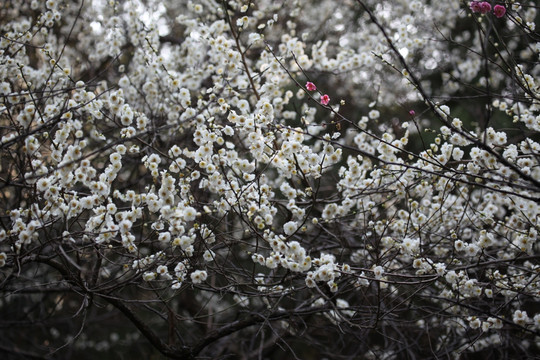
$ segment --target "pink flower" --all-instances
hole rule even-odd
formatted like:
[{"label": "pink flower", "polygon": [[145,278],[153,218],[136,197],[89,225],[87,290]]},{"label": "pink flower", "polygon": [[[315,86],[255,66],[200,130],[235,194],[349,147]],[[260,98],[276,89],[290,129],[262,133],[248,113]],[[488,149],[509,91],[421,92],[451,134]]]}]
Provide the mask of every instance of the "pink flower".
[{"label": "pink flower", "polygon": [[493,11],[494,15],[498,18],[500,18],[504,16],[506,12],[506,8],[504,6],[500,5],[495,5],[493,9]]},{"label": "pink flower", "polygon": [[479,12],[481,11],[480,7],[480,3],[477,1],[472,1],[469,6],[472,12],[475,13]]},{"label": "pink flower", "polygon": [[328,104],[330,101],[330,97],[326,94],[325,94],[321,96],[320,103],[323,105],[328,105]]},{"label": "pink flower", "polygon": [[317,89],[315,84],[311,82],[307,82],[305,86],[308,91],[315,91]]},{"label": "pink flower", "polygon": [[491,4],[490,4],[487,2],[481,2],[480,5],[480,12],[483,14],[485,14],[492,10]]},{"label": "pink flower", "polygon": [[415,116],[415,111],[414,110],[410,110],[409,113],[409,115],[414,116]]}]

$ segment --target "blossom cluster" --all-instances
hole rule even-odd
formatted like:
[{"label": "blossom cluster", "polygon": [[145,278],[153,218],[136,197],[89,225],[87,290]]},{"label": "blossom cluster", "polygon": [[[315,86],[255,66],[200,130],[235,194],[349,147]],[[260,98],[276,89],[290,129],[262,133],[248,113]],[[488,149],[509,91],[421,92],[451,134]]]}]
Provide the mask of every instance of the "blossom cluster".
[{"label": "blossom cluster", "polygon": [[[339,342],[319,337],[319,324],[353,335],[357,329],[374,329],[359,345],[343,338],[343,349],[360,347],[383,359],[398,355],[402,343],[413,348],[418,340],[433,343],[433,351],[440,356],[495,349],[519,332],[521,348],[532,353],[540,345],[539,270],[540,128],[540,45],[535,40],[536,7],[513,3],[505,22],[470,16],[460,2],[394,1],[323,2],[230,2],[192,1],[178,5],[167,1],[79,2],[77,6],[53,0],[7,9],[0,41],[0,196],[0,271],[5,281],[0,311],[20,296],[25,306],[34,303],[31,291],[43,291],[44,298],[66,290],[66,300],[53,298],[42,305],[52,317],[90,316],[93,324],[112,308],[127,319],[164,354],[177,354],[185,348],[198,349],[240,329],[263,345],[264,336],[299,337],[300,323],[322,350]],[[504,17],[506,5],[472,1],[470,12]],[[256,353],[243,341],[227,341],[232,352]],[[380,350],[381,335],[400,340]],[[170,345],[157,341],[158,334],[170,332]],[[59,348],[77,338],[51,340]]]},{"label": "blossom cluster", "polygon": [[[472,12],[477,13],[485,14],[490,12],[492,9],[492,7],[490,3],[485,1],[479,2],[481,1],[472,1],[469,5],[470,8]],[[503,5],[498,5],[498,4],[493,7],[493,14],[498,18],[500,18],[504,16],[506,12],[506,7]]]}]

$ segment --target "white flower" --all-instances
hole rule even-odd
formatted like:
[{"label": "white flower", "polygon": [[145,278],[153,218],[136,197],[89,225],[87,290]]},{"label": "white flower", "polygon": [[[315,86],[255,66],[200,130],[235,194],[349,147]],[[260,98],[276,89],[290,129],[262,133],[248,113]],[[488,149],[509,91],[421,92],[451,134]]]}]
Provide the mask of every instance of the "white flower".
[{"label": "white flower", "polygon": [[309,272],[308,275],[305,280],[306,286],[309,288],[314,288],[316,285],[316,283],[314,279],[313,278],[313,273],[311,272]]},{"label": "white flower", "polygon": [[537,330],[538,329],[540,328],[540,314],[536,314],[533,319],[533,323]]},{"label": "white flower", "polygon": [[438,263],[436,264],[435,265],[435,269],[438,275],[440,276],[444,275],[446,269],[446,265],[443,263]]},{"label": "white flower", "polygon": [[475,256],[480,250],[480,248],[475,244],[467,244],[467,246],[465,248],[467,255],[471,256]]},{"label": "white flower", "polygon": [[162,265],[158,266],[157,271],[157,272],[159,275],[163,275],[168,273],[168,269],[167,266]]},{"label": "white flower", "polygon": [[331,280],[327,282],[327,284],[329,287],[330,291],[334,293],[337,292],[338,288],[337,282],[336,284],[333,280]]},{"label": "white flower", "polygon": [[519,310],[516,310],[513,315],[513,322],[519,325],[524,325],[529,322],[530,319],[529,318],[527,312]]},{"label": "white flower", "polygon": [[444,117],[445,116],[449,116],[450,114],[450,108],[446,105],[441,105],[436,108],[436,109],[439,114]]},{"label": "white flower", "polygon": [[481,320],[475,317],[471,317],[473,318],[469,318],[469,324],[472,329],[478,329],[481,325]]},{"label": "white flower", "polygon": [[51,183],[48,178],[42,178],[38,180],[37,185],[37,190],[41,192],[43,192],[47,190],[51,185]]},{"label": "white flower", "polygon": [[179,274],[183,274],[186,270],[186,266],[184,262],[179,262],[176,266],[174,270],[176,275],[179,276]]},{"label": "white flower", "polygon": [[151,281],[155,279],[156,277],[156,273],[154,272],[145,272],[143,275],[143,280],[146,281]]},{"label": "white flower", "polygon": [[214,260],[215,254],[212,250],[206,250],[203,255],[203,257],[205,261],[209,262]]},{"label": "white flower", "polygon": [[454,270],[447,272],[446,276],[445,274],[445,279],[447,282],[452,284],[453,283],[458,281],[458,276]]},{"label": "white flower", "polygon": [[207,278],[207,272],[203,270],[197,270],[193,272],[192,272],[190,276],[193,283],[195,284],[199,284],[206,280]]},{"label": "white flower", "polygon": [[378,119],[380,116],[380,112],[377,110],[371,110],[368,114],[369,118],[373,120]]},{"label": "white flower", "polygon": [[419,239],[404,238],[402,242],[402,248],[406,254],[412,254],[418,251],[420,242],[419,243]]},{"label": "white flower", "polygon": [[1,82],[0,85],[0,94],[3,95],[8,95],[11,91],[11,87],[9,83],[5,82]]},{"label": "white flower", "polygon": [[384,273],[384,268],[381,266],[375,266],[372,271],[376,279],[381,279]]},{"label": "white flower", "polygon": [[271,257],[266,258],[265,264],[267,268],[273,269],[277,267],[279,263],[279,259],[277,262],[276,259],[274,257],[270,256]]},{"label": "white flower", "polygon": [[356,287],[365,287],[369,286],[369,281],[365,276],[364,272],[362,272],[356,281],[354,285]]},{"label": "white flower", "polygon": [[171,234],[168,232],[164,232],[159,234],[158,239],[161,242],[169,242],[171,238]]},{"label": "white flower", "polygon": [[291,235],[298,229],[298,225],[297,222],[293,221],[290,221],[283,225],[284,233],[287,235]]},{"label": "white flower", "polygon": [[191,221],[195,220],[197,213],[197,212],[193,207],[189,206],[187,206],[184,210],[184,220],[187,221]]},{"label": "white flower", "polygon": [[460,129],[461,129],[462,123],[462,122],[459,118],[455,118],[452,120],[452,124],[455,128]]}]

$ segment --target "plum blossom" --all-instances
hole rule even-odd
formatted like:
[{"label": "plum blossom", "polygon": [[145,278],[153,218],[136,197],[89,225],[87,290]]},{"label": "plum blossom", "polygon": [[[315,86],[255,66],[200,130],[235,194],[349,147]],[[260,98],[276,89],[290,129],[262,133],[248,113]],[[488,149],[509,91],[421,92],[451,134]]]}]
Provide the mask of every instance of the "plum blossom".
[{"label": "plum blossom", "polygon": [[321,96],[320,103],[323,105],[328,105],[329,101],[330,103],[330,99],[329,95],[325,94]]},{"label": "plum blossom", "polygon": [[526,311],[519,310],[515,310],[514,314],[513,315],[513,322],[519,325],[525,325],[530,319]]},{"label": "plum blossom", "polygon": [[384,268],[381,266],[375,266],[372,271],[376,279],[381,279],[383,277],[384,273]]},{"label": "plum blossom", "polygon": [[308,91],[315,91],[317,89],[316,85],[312,82],[310,82],[308,81],[305,86]]},{"label": "plum blossom", "polygon": [[496,17],[499,18],[500,18],[504,16],[506,12],[506,10],[505,6],[501,5],[495,5],[493,8],[493,12]]},{"label": "plum blossom", "polygon": [[291,235],[297,230],[298,226],[297,222],[293,221],[290,221],[283,225],[284,233],[287,235]]},{"label": "plum blossom", "polygon": [[207,279],[207,272],[203,270],[197,270],[193,272],[192,272],[190,276],[193,283],[195,284],[199,284],[203,282]]},{"label": "plum blossom", "polygon": [[[236,305],[241,301],[248,317],[266,311],[271,326],[291,339],[297,323],[316,346],[357,347],[360,354],[373,348],[371,356],[394,359],[405,346],[414,357],[447,356],[439,344],[452,344],[454,355],[496,345],[491,335],[511,338],[513,330],[535,350],[535,336],[521,330],[540,330],[540,316],[525,297],[538,302],[538,221],[540,214],[540,144],[534,140],[540,128],[539,90],[540,67],[534,65],[540,46],[529,32],[538,21],[533,7],[512,3],[512,23],[502,24],[510,2],[467,0],[469,19],[455,26],[463,1],[350,1],[326,21],[334,1],[320,0],[305,8],[294,1],[246,5],[240,0],[228,1],[229,10],[185,2],[162,1],[164,12],[142,6],[81,4],[85,17],[78,16],[76,7],[58,6],[59,0],[33,1],[31,11],[9,7],[9,16],[1,18],[0,61],[0,170],[0,276],[6,279],[0,297],[21,302],[21,308],[47,310],[53,322],[70,314],[73,306],[61,306],[55,291],[41,294],[47,299],[36,308],[24,289],[89,289],[105,302],[125,302],[132,311],[163,313],[170,299],[173,312],[151,319],[157,337],[171,330],[182,335],[182,346],[160,349],[189,354],[195,344],[205,342],[231,319],[243,318]],[[339,326],[346,316],[354,324],[370,324],[373,319],[396,327],[390,342],[369,327],[359,343],[346,325],[341,339],[312,336],[312,325]],[[249,327],[212,344],[220,352],[230,351],[226,343],[236,343],[239,352],[250,353],[260,327]],[[485,95],[489,85],[495,101],[483,112],[484,102],[464,101],[460,94]],[[45,334],[32,340],[43,352],[61,341]],[[441,352],[432,355],[413,345],[433,339]],[[486,62],[485,43],[500,44],[498,58]],[[62,32],[77,23],[77,47]],[[190,331],[196,322],[207,323],[209,332]],[[72,82],[99,73],[100,82]],[[107,322],[88,312],[88,325]],[[97,72],[94,64],[107,64],[111,71]],[[487,31],[487,26],[504,25],[504,31]],[[24,339],[25,327],[9,338]],[[23,44],[34,44],[38,52],[27,52]],[[430,324],[429,338],[417,338]],[[131,54],[113,61],[124,48]],[[514,69],[500,71],[501,64],[513,64]],[[0,302],[0,310],[9,310],[9,302]],[[398,319],[423,319],[417,322],[394,321]],[[331,323],[316,318],[331,315]],[[385,349],[372,347],[385,341]],[[143,291],[123,291],[126,286]]]}]

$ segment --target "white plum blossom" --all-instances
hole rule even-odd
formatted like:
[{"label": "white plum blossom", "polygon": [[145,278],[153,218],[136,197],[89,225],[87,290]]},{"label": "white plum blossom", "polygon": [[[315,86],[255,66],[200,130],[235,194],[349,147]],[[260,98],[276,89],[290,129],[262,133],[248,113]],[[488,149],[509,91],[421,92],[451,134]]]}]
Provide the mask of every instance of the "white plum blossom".
[{"label": "white plum blossom", "polygon": [[[23,350],[34,357],[75,357],[136,348],[142,358],[155,353],[180,358],[263,353],[274,359],[284,349],[302,359],[318,353],[351,358],[350,348],[370,358],[398,359],[406,348],[411,358],[476,357],[493,353],[505,358],[534,356],[539,345],[540,317],[535,305],[540,299],[539,257],[540,181],[540,76],[537,8],[532,2],[446,1],[212,1],[32,1],[12,1],[1,9],[0,82],[0,311],[11,332],[2,344],[5,352]],[[67,334],[66,319],[81,326],[74,334]],[[45,331],[26,333],[37,321]],[[111,330],[122,328],[122,340]]]},{"label": "white plum blossom", "polygon": [[293,221],[288,221],[290,222],[285,223],[283,227],[284,233],[287,235],[292,235],[298,229],[298,225],[297,223]]},{"label": "white plum blossom", "polygon": [[207,279],[207,272],[203,270],[196,270],[190,274],[191,279],[194,284],[199,284],[203,282]]}]

